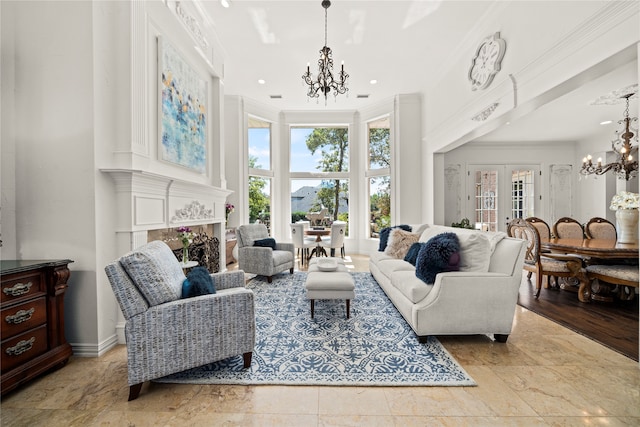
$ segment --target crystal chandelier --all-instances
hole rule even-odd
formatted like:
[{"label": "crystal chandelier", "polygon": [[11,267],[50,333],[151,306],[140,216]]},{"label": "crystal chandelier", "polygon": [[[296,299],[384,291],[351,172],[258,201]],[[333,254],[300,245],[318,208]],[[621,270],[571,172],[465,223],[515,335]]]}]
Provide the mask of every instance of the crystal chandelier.
[{"label": "crystal chandelier", "polygon": [[333,61],[331,48],[327,46],[327,10],[332,3],[328,0],[323,0],[321,4],[325,11],[325,42],[323,47],[320,51],[320,58],[318,61],[318,74],[315,80],[310,71],[309,63],[307,66],[307,71],[302,77],[305,83],[309,86],[307,94],[308,98],[318,98],[322,92],[325,98],[325,104],[329,92],[333,91],[334,96],[348,92],[346,85],[347,80],[349,76],[344,70],[344,62],[342,63],[338,81],[334,79],[333,72]]},{"label": "crystal chandelier", "polygon": [[[637,157],[638,149],[638,142],[637,129],[632,128],[631,123],[637,122],[638,118],[629,118],[629,99],[636,93],[633,92],[620,97],[626,99],[626,107],[623,120],[617,122],[625,126],[622,132],[616,130],[616,137],[612,142],[612,149],[618,156],[617,162],[603,165],[602,158],[598,158],[596,166],[593,164],[591,154],[584,158],[580,172],[580,174],[585,176],[593,174],[601,175],[611,170],[621,179],[627,180],[638,175],[638,161],[634,159]],[[635,147],[631,145],[633,139],[636,143]],[[632,131],[636,131],[635,139]]]}]

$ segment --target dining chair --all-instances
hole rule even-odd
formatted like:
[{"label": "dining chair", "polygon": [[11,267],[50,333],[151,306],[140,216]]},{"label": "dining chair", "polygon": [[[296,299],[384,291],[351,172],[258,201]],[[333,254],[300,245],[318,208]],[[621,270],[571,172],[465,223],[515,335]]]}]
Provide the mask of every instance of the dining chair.
[{"label": "dining chair", "polygon": [[537,217],[529,217],[525,219],[525,220],[533,225],[538,231],[541,241],[548,241],[551,237],[551,229],[549,225],[543,220]]},{"label": "dining chair", "polygon": [[336,221],[331,225],[331,234],[328,236],[322,238],[321,245],[326,248],[330,248],[330,252],[331,256],[335,256],[335,250],[339,248],[341,252],[341,257],[344,258],[345,256],[344,239],[346,232],[346,222]]},{"label": "dining chair", "polygon": [[584,239],[584,231],[582,225],[576,220],[572,218],[568,217],[563,217],[558,219],[553,226],[553,234],[556,238],[573,239]]},{"label": "dining chair", "polygon": [[304,229],[305,234],[304,235],[304,240],[310,242],[315,242],[316,238],[314,236],[310,236],[306,234],[306,232],[311,226],[311,225],[310,221],[308,221],[300,220],[295,223],[297,224],[302,224]]},{"label": "dining chair", "polygon": [[592,217],[588,222],[585,227],[585,234],[588,239],[610,239],[617,240],[617,233],[615,225],[606,219],[598,217]]},{"label": "dining chair", "polygon": [[542,278],[544,275],[557,277],[576,277],[576,270],[582,269],[582,258],[574,255],[570,255],[541,252],[540,237],[538,230],[533,224],[521,218],[516,218],[509,223],[507,231],[509,236],[527,241],[527,247],[523,269],[529,272],[527,276],[530,280],[532,273],[536,273],[536,292],[535,297],[538,298],[542,287]]},{"label": "dining chair", "polygon": [[638,288],[640,285],[640,281],[638,265],[611,265],[607,264],[603,265],[598,264],[594,264],[586,267],[587,276],[590,281],[596,279],[611,285],[616,285],[617,296],[621,300],[632,300],[635,296],[635,290],[632,288]]},{"label": "dining chair", "polygon": [[315,246],[315,239],[311,240],[305,239],[304,230],[304,224],[300,223],[294,223],[290,224],[292,240],[294,245],[297,250],[297,256],[301,259],[303,266],[309,255],[309,249]]}]

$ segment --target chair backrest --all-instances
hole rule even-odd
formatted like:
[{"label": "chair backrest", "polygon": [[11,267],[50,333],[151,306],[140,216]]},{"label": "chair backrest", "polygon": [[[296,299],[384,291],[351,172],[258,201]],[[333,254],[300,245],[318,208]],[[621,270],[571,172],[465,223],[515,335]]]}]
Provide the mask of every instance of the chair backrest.
[{"label": "chair backrest", "polygon": [[343,247],[346,230],[346,223],[334,222],[331,227],[331,233],[330,238],[331,244],[331,248],[339,248]]},{"label": "chair backrest", "polygon": [[581,224],[576,220],[572,218],[568,217],[563,217],[556,221],[553,227],[553,233],[556,238],[579,239],[584,239],[584,231]]},{"label": "chair backrest", "polygon": [[543,220],[539,218],[535,217],[529,217],[525,219],[525,220],[534,226],[538,231],[541,241],[548,241],[551,237],[551,230],[549,225]]},{"label": "chair backrest", "polygon": [[526,241],[527,245],[524,262],[530,265],[534,265],[538,263],[540,256],[540,237],[537,228],[535,227],[529,222],[521,218],[516,218],[510,222],[507,229],[509,237],[519,238]]},{"label": "chair backrest", "polygon": [[304,224],[300,223],[294,223],[290,225],[291,229],[292,241],[296,248],[304,247]]},{"label": "chair backrest", "polygon": [[265,224],[256,223],[252,224],[248,224],[242,225],[238,227],[237,239],[238,247],[240,248],[249,246],[253,246],[255,240],[262,239],[270,237],[268,230]]},{"label": "chair backrest", "polygon": [[302,224],[304,226],[304,230],[306,230],[310,228],[310,221],[306,221],[300,220],[301,221],[297,221],[296,224]]},{"label": "chair backrest", "polygon": [[585,227],[585,234],[587,238],[592,239],[610,239],[617,240],[617,232],[614,224],[607,220],[603,218],[598,217],[594,217],[589,220]]}]

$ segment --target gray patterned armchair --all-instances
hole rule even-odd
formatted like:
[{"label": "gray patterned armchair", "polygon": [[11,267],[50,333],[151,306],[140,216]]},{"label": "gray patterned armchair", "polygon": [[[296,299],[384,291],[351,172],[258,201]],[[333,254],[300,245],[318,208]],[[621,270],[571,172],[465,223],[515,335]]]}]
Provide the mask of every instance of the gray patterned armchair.
[{"label": "gray patterned armchair", "polygon": [[185,276],[176,257],[165,243],[155,240],[123,256],[105,267],[107,276],[126,320],[125,331],[128,359],[129,400],[137,399],[143,382],[242,354],[245,368],[250,367],[255,338],[254,293],[245,288],[244,272],[240,271],[212,274],[217,293],[190,298],[181,299],[182,286]]},{"label": "gray patterned armchair", "polygon": [[250,224],[239,226],[237,235],[238,239],[238,255],[239,269],[249,273],[265,276],[267,276],[269,284],[272,282],[272,276],[288,269],[292,275],[294,270],[295,247],[293,243],[276,243],[275,248],[254,246],[256,240],[264,239],[270,237],[267,229],[264,224]]}]

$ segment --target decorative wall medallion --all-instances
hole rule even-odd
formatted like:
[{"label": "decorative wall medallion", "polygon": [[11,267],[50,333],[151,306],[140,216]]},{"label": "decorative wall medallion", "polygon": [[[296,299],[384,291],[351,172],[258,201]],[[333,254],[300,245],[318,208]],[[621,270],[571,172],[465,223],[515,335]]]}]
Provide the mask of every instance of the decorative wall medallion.
[{"label": "decorative wall medallion", "polygon": [[182,209],[177,209],[174,216],[172,217],[171,222],[174,223],[192,220],[207,219],[213,219],[214,217],[212,209],[206,209],[204,205],[197,201],[193,201],[192,203],[186,206]]},{"label": "decorative wall medallion", "polygon": [[472,85],[471,90],[486,89],[491,83],[495,75],[501,68],[501,63],[506,50],[506,41],[500,38],[500,33],[497,32],[483,40],[477,49],[468,73],[468,77]]},{"label": "decorative wall medallion", "polygon": [[476,115],[472,117],[472,120],[477,121],[483,121],[487,119],[496,109],[499,105],[499,102],[495,102]]}]

